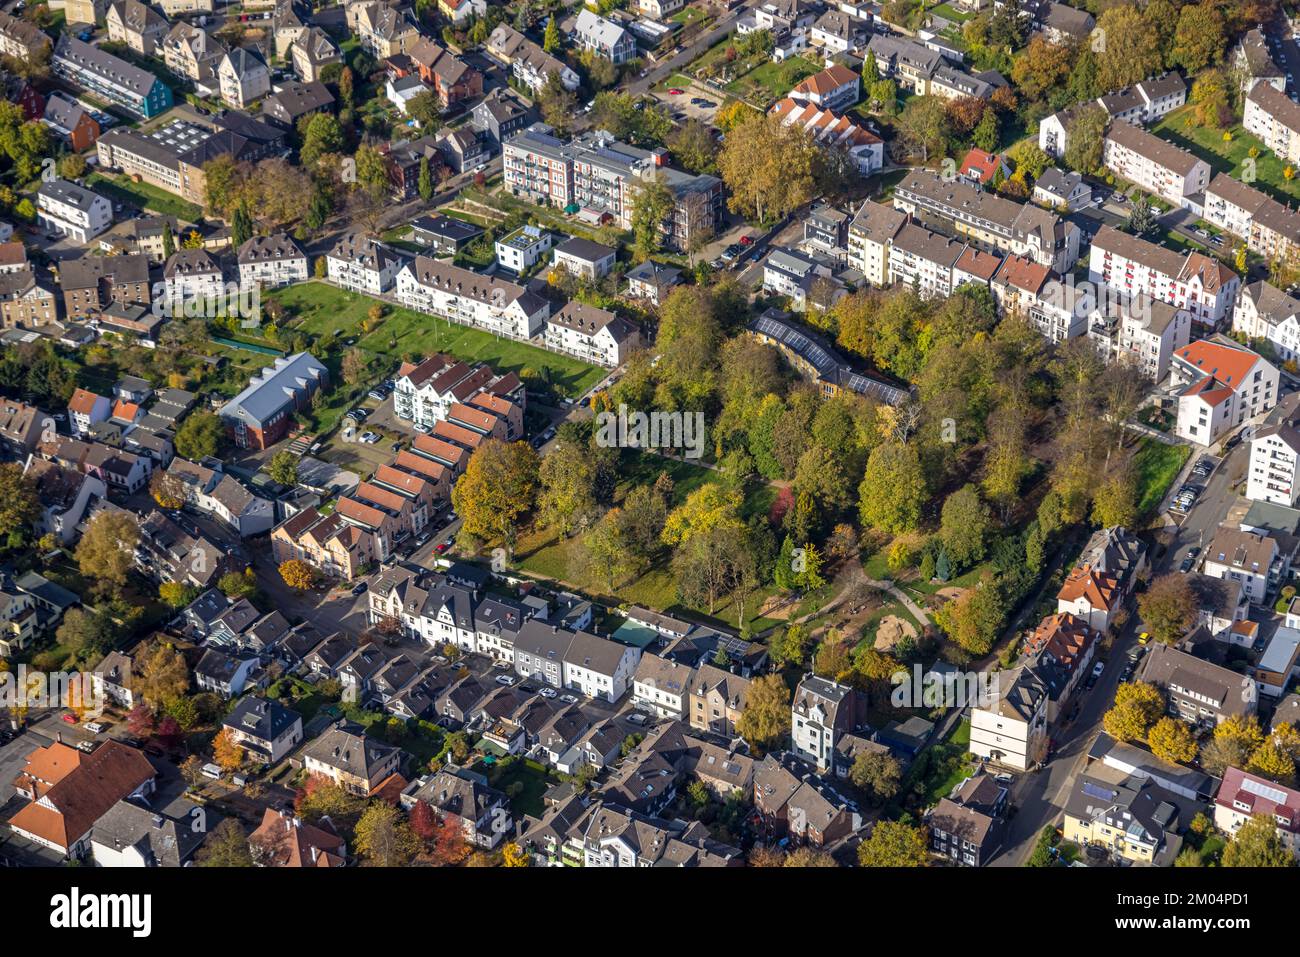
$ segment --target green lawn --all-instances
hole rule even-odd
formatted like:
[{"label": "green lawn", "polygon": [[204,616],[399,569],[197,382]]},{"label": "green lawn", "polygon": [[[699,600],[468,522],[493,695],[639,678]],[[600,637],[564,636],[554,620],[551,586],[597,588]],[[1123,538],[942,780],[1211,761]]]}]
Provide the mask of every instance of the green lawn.
[{"label": "green lawn", "polygon": [[163,190],[146,183],[135,183],[125,177],[107,175],[96,171],[87,177],[87,186],[117,202],[123,201],[142,206],[157,213],[173,216],[182,221],[191,223],[198,222],[202,217],[202,211],[200,207]]},{"label": "green lawn", "polygon": [[686,25],[701,19],[705,18],[709,15],[706,10],[699,6],[689,6],[670,17],[670,21],[679,23]]},{"label": "green lawn", "polygon": [[963,719],[948,738],[922,750],[901,785],[897,800],[913,807],[919,811],[930,807],[949,794],[955,786],[974,771],[974,765],[968,752],[970,733],[969,719]]},{"label": "green lawn", "polygon": [[1300,178],[1288,181],[1282,173],[1287,164],[1264,146],[1262,142],[1236,124],[1226,129],[1232,140],[1225,142],[1223,138],[1224,130],[1186,125],[1186,121],[1192,114],[1194,107],[1189,105],[1169,113],[1151,129],[1155,134],[1195,154],[1208,162],[1215,173],[1225,172],[1245,182],[1246,162],[1252,147],[1259,151],[1255,161],[1255,182],[1248,184],[1283,202],[1300,200]]},{"label": "green lawn", "polygon": [[[503,792],[516,791],[510,801],[512,811],[516,817],[523,815],[541,816],[544,810],[544,796],[549,787],[558,782],[543,765],[537,762],[516,757],[509,757],[488,765],[480,764],[474,770],[485,773],[491,786]],[[511,787],[517,784],[518,788]]]},{"label": "green lawn", "polygon": [[795,56],[782,61],[769,61],[727,84],[725,88],[728,92],[761,106],[765,107],[786,94],[791,88],[804,79],[820,71],[822,65],[802,56]]},{"label": "green lawn", "polygon": [[359,348],[393,360],[415,352],[425,356],[444,351],[465,361],[486,361],[497,372],[533,370],[542,375],[549,371],[551,384],[562,395],[577,396],[595,384],[606,374],[602,368],[516,341],[502,339],[491,334],[385,303],[387,317],[371,333],[363,334],[359,326],[375,300],[365,295],[344,290],[322,282],[307,282],[266,293],[266,297],[283,305],[291,318],[288,325],[317,337],[335,331],[344,340],[356,337]]},{"label": "green lawn", "polygon": [[1138,480],[1138,514],[1144,516],[1153,514],[1190,454],[1190,447],[1183,445],[1169,445],[1147,436],[1142,440],[1133,460]]}]

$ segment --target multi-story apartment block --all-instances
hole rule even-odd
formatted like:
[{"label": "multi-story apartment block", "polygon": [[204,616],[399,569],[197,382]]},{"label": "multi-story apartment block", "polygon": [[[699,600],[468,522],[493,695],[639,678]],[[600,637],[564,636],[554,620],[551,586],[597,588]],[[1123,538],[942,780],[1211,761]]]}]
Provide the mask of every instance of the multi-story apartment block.
[{"label": "multi-story apartment block", "polygon": [[1058,160],[1064,155],[1071,126],[1083,107],[1089,105],[1100,106],[1106,113],[1109,119],[1137,125],[1148,125],[1186,103],[1187,83],[1178,73],[1167,73],[1155,78],[1143,81],[1130,88],[1103,96],[1089,104],[1079,104],[1045,117],[1040,123],[1038,140],[1040,148]]},{"label": "multi-story apartment block", "polygon": [[603,131],[592,131],[567,142],[558,139],[549,126],[537,123],[507,140],[503,149],[504,185],[514,194],[562,208],[574,205],[623,229],[630,228],[633,205],[641,179],[657,178],[671,189],[676,199],[673,212],[661,227],[669,247],[688,250],[699,238],[713,236],[722,214],[722,183],[715,176],[693,176],[664,166],[666,155],[663,150],[646,151],[619,142]]},{"label": "multi-story apartment block", "polygon": [[550,74],[559,74],[563,87],[571,91],[577,89],[581,81],[577,73],[555,57],[545,53],[541,47],[508,24],[502,23],[493,30],[484,46],[492,56],[510,66],[513,77],[535,94],[544,87]]},{"label": "multi-story apartment block", "polygon": [[217,75],[221,99],[231,109],[243,109],[270,92],[270,72],[266,64],[253,52],[238,46],[226,54],[219,63]]},{"label": "multi-story apartment block", "polygon": [[1300,856],[1300,790],[1276,782],[1234,767],[1229,767],[1225,771],[1215,799],[1214,825],[1225,834],[1233,836],[1243,824],[1257,817],[1265,817],[1273,822],[1282,844],[1295,856]]},{"label": "multi-story apartment block", "polygon": [[164,62],[168,70],[177,76],[205,87],[211,87],[217,83],[217,70],[227,51],[226,47],[203,29],[182,21],[175,23],[161,43]]},{"label": "multi-story apartment block", "polygon": [[96,318],[110,305],[148,307],[152,301],[152,291],[149,275],[149,261],[146,255],[138,253],[118,256],[85,256],[60,263],[60,286],[63,296],[65,317],[70,320],[84,320]]},{"label": "multi-story apartment block", "polygon": [[0,273],[0,328],[34,329],[52,324],[57,320],[57,303],[53,292],[39,281],[30,265],[25,264],[19,269]]},{"label": "multi-story apartment block", "polygon": [[585,361],[612,368],[622,364],[633,349],[639,347],[641,340],[639,328],[628,319],[602,309],[573,300],[545,321],[543,344],[549,349],[581,358]]},{"label": "multi-story apartment block", "polygon": [[117,0],[109,5],[106,16],[109,41],[124,43],[133,51],[144,56],[153,56],[169,29],[168,21],[148,5],[137,0]]},{"label": "multi-story apartment block", "polygon": [[164,297],[168,308],[175,314],[187,303],[219,300],[224,290],[224,274],[219,261],[205,249],[179,249],[169,257],[164,267]]},{"label": "multi-story apartment block", "polygon": [[613,21],[599,15],[584,7],[578,14],[575,27],[575,40],[582,49],[591,51],[618,66],[624,63],[636,56],[636,47],[635,40],[629,31]]},{"label": "multi-story apartment block", "polygon": [[1300,212],[1295,211],[1225,173],[1221,173],[1212,180],[1206,192],[1204,216],[1208,222],[1245,240],[1248,248],[1269,260],[1293,260],[1300,256]]},{"label": "multi-story apartment block", "polygon": [[825,771],[832,766],[840,738],[858,729],[863,719],[863,702],[859,692],[851,687],[808,674],[804,676],[795,691],[792,701],[791,738],[793,752],[799,757],[816,765],[818,769]]},{"label": "multi-story apartment block", "polygon": [[990,283],[991,292],[1002,313],[1019,313],[1031,320],[1043,336],[1055,345],[1067,339],[1086,334],[1088,298],[1072,284],[1066,283],[1046,265],[1018,256],[1009,256],[1002,262]]},{"label": "multi-story apartment block", "polygon": [[23,62],[30,62],[51,46],[51,39],[33,23],[5,12],[0,12],[0,55],[8,56]]},{"label": "multi-story apartment block", "polygon": [[313,395],[328,384],[328,370],[309,353],[303,352],[292,356],[282,357],[250,379],[249,385],[220,409],[220,416],[230,436],[239,447],[263,449],[278,442],[288,431],[294,414],[309,407]]},{"label": "multi-story apartment block", "polygon": [[1252,437],[1247,480],[1246,497],[1252,500],[1269,502],[1293,509],[1300,501],[1300,432],[1292,421],[1263,426]]},{"label": "multi-story apartment block", "polygon": [[1196,251],[1183,254],[1122,232],[1110,226],[1103,226],[1092,241],[1089,265],[1089,278],[1091,282],[1109,287],[1126,299],[1146,295],[1190,313],[1195,321],[1214,328],[1228,316],[1240,285],[1240,277],[1216,260]]},{"label": "multi-story apartment block", "polygon": [[897,187],[893,198],[895,207],[924,222],[935,223],[978,247],[1023,256],[1063,274],[1072,270],[1080,251],[1080,231],[1074,224],[1032,204],[1021,204],[981,190],[965,181],[947,181],[937,173],[914,169]]},{"label": "multi-story apartment block", "polygon": [[1130,363],[1152,382],[1161,382],[1168,372],[1173,353],[1190,342],[1191,322],[1189,313],[1158,300],[1144,296],[1126,301],[1107,298],[1095,306],[1089,316],[1088,334],[1096,343],[1100,354],[1107,362],[1114,361]]},{"label": "multi-story apartment block", "polygon": [[345,234],[327,254],[327,275],[329,280],[344,288],[373,295],[380,295],[390,290],[398,273],[405,266],[402,258],[377,240],[358,230],[354,230]]},{"label": "multi-story apartment block", "polygon": [[908,221],[908,214],[870,200],[865,200],[849,224],[848,237],[849,263],[864,275],[867,281],[876,286],[886,286],[889,282],[889,254],[892,242]]},{"label": "multi-story apartment block", "polygon": [[788,126],[797,126],[809,132],[817,143],[825,148],[842,151],[848,155],[861,175],[870,175],[880,169],[883,163],[883,140],[845,116],[809,102],[787,97],[772,105],[768,113],[779,118]]},{"label": "multi-story apartment block", "polygon": [[252,237],[239,247],[236,255],[239,272],[239,282],[242,287],[260,286],[265,287],[275,287],[308,280],[307,256],[296,241],[286,233],[280,232],[271,235]]},{"label": "multi-story apartment block", "polygon": [[84,243],[103,232],[112,224],[112,205],[106,198],[64,179],[43,183],[37,192],[37,218],[42,227],[50,232],[69,237],[78,243]]},{"label": "multi-story apartment block", "polygon": [[1192,197],[1205,191],[1210,180],[1210,167],[1206,161],[1138,127],[1125,122],[1116,121],[1111,124],[1103,142],[1103,160],[1106,167],[1116,175],[1133,182],[1143,189],[1178,207],[1187,208]]},{"label": "multi-story apartment block", "polygon": [[376,559],[375,542],[368,531],[347,523],[336,513],[322,516],[316,508],[308,508],[294,514],[272,530],[271,537],[272,554],[277,564],[292,559],[302,560],[326,577],[350,581],[366,572]]},{"label": "multi-story apartment block", "polygon": [[1207,447],[1216,442],[1227,432],[1255,416],[1271,410],[1278,400],[1279,373],[1277,368],[1252,351],[1226,338],[1196,341],[1174,353],[1171,369],[1172,383],[1180,388],[1175,435]]},{"label": "multi-story apartment block", "polygon": [[342,62],[340,51],[327,34],[319,28],[313,26],[306,30],[296,39],[292,41],[288,49],[288,55],[296,74],[303,83],[311,83],[319,81],[323,70],[329,65]]},{"label": "multi-story apartment block", "polygon": [[892,241],[888,259],[889,283],[900,283],[914,287],[923,298],[947,297],[952,289],[953,268],[964,249],[964,244],[931,231],[912,222],[901,228]]},{"label": "multi-story apartment block", "polygon": [[996,700],[976,702],[971,708],[970,753],[1001,766],[1021,771],[1027,771],[1046,758],[1048,742],[1047,738],[1049,691],[1033,667],[1023,665],[1014,671],[1000,673]]},{"label": "multi-story apartment block", "polygon": [[56,75],[141,117],[150,118],[172,107],[172,94],[170,88],[148,71],[134,66],[65,32],[60,37],[53,56],[52,69]]},{"label": "multi-story apartment block", "polygon": [[411,46],[420,39],[420,34],[415,22],[406,10],[373,0],[353,6],[357,11],[354,32],[364,49],[380,60],[404,53],[408,53]]},{"label": "multi-story apartment block", "polygon": [[549,304],[538,295],[516,284],[486,276],[421,255],[397,272],[395,296],[405,305],[416,310],[517,339],[531,339],[539,333],[549,313]]},{"label": "multi-story apartment block", "polygon": [[1261,279],[1241,287],[1233,316],[1232,331],[1254,340],[1265,340],[1272,346],[1275,356],[1282,362],[1295,360],[1300,354],[1300,300]]},{"label": "multi-story apartment block", "polygon": [[1267,147],[1288,163],[1300,162],[1300,104],[1295,103],[1282,91],[1267,83],[1257,83],[1246,97],[1243,110],[1243,125],[1247,131],[1259,138]]}]

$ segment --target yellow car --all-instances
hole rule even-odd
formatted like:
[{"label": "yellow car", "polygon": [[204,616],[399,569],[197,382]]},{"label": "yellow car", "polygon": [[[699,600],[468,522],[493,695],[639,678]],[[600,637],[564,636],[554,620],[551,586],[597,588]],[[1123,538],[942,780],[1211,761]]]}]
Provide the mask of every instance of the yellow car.
[{"label": "yellow car", "polygon": [[1144,645],[1148,642],[1150,637],[1149,633],[1143,632],[1138,636],[1138,642],[1140,645]]}]

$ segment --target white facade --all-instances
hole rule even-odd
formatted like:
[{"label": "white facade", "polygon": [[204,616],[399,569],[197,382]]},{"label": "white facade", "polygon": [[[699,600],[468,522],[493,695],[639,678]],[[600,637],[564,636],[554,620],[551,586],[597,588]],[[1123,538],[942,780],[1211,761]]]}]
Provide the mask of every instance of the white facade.
[{"label": "white facade", "polygon": [[1252,500],[1263,501],[1294,508],[1300,500],[1300,439],[1300,435],[1291,426],[1275,426],[1259,431],[1252,440],[1247,478],[1246,497]]},{"label": "white facade", "polygon": [[396,299],[410,308],[516,339],[531,339],[541,331],[550,308],[544,301],[517,286],[454,267],[440,265],[440,271],[429,275],[430,282],[422,282],[416,275],[424,275],[421,256],[415,264],[403,267],[396,277]]},{"label": "white facade", "polygon": [[[1047,723],[1046,706],[1048,699],[1045,694],[1039,697],[1032,711],[1027,715],[1018,715],[1005,706],[1001,700],[989,708],[971,707],[970,752],[974,755],[1020,771],[1027,771],[1040,760],[1046,736]],[[1004,673],[1001,680],[1006,681],[1012,677]]]},{"label": "white facade", "polygon": [[49,231],[68,237],[79,243],[83,243],[105,231],[112,223],[112,206],[109,200],[87,189],[63,180],[57,180],[42,185],[37,194],[37,216],[39,224]]}]

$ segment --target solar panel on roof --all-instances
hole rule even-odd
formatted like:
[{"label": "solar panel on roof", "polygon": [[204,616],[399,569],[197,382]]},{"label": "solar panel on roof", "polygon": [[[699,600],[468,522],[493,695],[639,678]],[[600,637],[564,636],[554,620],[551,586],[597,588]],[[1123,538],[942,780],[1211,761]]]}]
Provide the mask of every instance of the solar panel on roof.
[{"label": "solar panel on roof", "polygon": [[1286,792],[1278,788],[1272,787],[1262,782],[1248,778],[1242,781],[1241,789],[1271,801],[1276,804],[1285,804],[1287,796]]},{"label": "solar panel on roof", "polygon": [[1089,781],[1085,781],[1083,785],[1083,790],[1086,795],[1101,800],[1109,801],[1113,800],[1114,794],[1112,790],[1108,789]]}]

